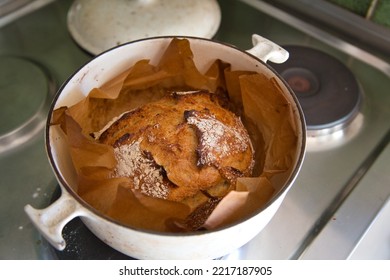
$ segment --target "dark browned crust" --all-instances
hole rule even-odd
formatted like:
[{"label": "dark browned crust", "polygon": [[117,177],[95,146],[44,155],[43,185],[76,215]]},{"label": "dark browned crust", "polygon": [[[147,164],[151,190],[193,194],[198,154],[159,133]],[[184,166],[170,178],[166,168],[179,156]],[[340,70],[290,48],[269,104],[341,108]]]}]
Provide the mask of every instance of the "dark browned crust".
[{"label": "dark browned crust", "polygon": [[[221,195],[225,195],[227,189],[231,189],[235,183],[237,178],[246,175],[250,175],[253,167],[253,152],[249,137],[237,116],[226,108],[227,103],[224,96],[202,91],[188,94],[173,93],[155,102],[150,103],[124,114],[100,135],[99,142],[117,147],[141,140],[140,148],[151,158],[155,161],[156,165],[162,168],[166,180],[171,181],[168,200],[181,201],[193,196],[200,192],[211,190],[217,186],[226,185],[221,191]],[[231,145],[232,149],[226,157],[221,154],[215,154],[215,160],[208,164],[200,164],[199,159],[206,157],[205,153],[214,153],[214,149],[208,149],[202,141],[202,132],[193,124],[187,123],[190,117],[201,122],[208,118],[217,121],[242,133],[242,137],[246,143],[245,150],[234,150],[238,139],[232,139],[232,133],[226,133],[223,140],[225,145]]]}]

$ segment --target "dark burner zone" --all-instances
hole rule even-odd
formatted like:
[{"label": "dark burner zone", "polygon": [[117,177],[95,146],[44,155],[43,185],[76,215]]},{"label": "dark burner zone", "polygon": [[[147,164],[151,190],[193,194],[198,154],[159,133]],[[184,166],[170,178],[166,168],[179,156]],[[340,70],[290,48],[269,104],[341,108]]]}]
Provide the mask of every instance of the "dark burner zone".
[{"label": "dark burner zone", "polygon": [[358,83],[353,74],[344,64],[334,57],[322,51],[308,47],[298,46],[284,46],[290,55],[288,60],[282,64],[274,64],[270,63],[275,70],[284,78],[296,95],[303,110],[308,131],[317,131],[339,127],[343,127],[348,124],[355,118],[359,111],[362,93],[359,87]]}]

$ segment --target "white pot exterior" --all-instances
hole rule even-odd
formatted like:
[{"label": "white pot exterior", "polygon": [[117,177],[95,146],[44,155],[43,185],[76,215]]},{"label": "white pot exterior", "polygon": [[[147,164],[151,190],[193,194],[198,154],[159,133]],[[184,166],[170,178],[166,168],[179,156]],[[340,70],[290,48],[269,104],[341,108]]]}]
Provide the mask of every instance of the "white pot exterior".
[{"label": "white pot exterior", "polygon": [[106,220],[96,216],[83,217],[82,220],[91,231],[108,245],[123,253],[139,259],[214,259],[226,255],[245,244],[257,235],[265,226],[270,220],[278,208],[283,199],[281,196],[277,201],[258,215],[237,225],[216,231],[205,232],[201,232],[189,235],[177,234],[160,234],[138,231],[113,223],[108,223]]},{"label": "white pot exterior", "polygon": [[[301,166],[305,150],[305,124],[301,110],[296,99],[284,82],[263,62],[251,54],[230,46],[205,39],[185,37],[190,41],[191,48],[194,54],[194,60],[199,70],[203,73],[216,58],[232,64],[232,70],[246,70],[260,72],[269,77],[276,77],[287,98],[293,107],[298,125],[297,129],[299,141],[294,165],[290,172],[280,183],[279,189],[264,209],[252,217],[235,225],[217,230],[182,234],[159,233],[133,229],[122,225],[104,216],[81,200],[76,193],[76,177],[70,157],[66,147],[64,134],[58,128],[47,125],[46,137],[47,151],[52,167],[61,186],[62,194],[55,207],[49,206],[58,209],[52,213],[48,214],[46,209],[37,210],[28,205],[24,208],[33,222],[49,241],[58,249],[63,249],[65,245],[61,235],[62,228],[70,220],[76,216],[81,216],[82,220],[91,231],[103,241],[120,252],[139,259],[209,259],[221,257],[240,247],[249,241],[261,231],[271,219],[281,204],[288,190],[291,186]],[[87,96],[90,90],[101,85],[141,59],[150,59],[152,64],[156,64],[172,38],[168,37],[157,37],[133,42],[117,47],[98,56],[80,69],[65,83],[58,93],[53,103],[50,113],[55,109],[64,106],[71,106]],[[279,61],[282,50],[275,49]],[[56,216],[50,218],[50,224],[44,216]],[[272,60],[269,56],[265,59]]]}]

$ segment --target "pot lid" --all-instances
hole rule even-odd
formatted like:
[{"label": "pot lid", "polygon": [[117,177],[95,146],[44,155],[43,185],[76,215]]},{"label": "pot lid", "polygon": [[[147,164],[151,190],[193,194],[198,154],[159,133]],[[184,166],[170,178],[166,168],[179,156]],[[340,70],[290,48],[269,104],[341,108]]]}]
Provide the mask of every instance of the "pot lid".
[{"label": "pot lid", "polygon": [[101,0],[75,0],[68,12],[68,28],[73,38],[82,48],[95,55],[108,49],[127,42],[149,37],[162,36],[189,36],[202,37],[210,39],[214,36],[219,27],[221,19],[221,13],[220,8],[216,0],[183,1],[181,0],[136,0],[132,1],[124,0],[107,1]]}]

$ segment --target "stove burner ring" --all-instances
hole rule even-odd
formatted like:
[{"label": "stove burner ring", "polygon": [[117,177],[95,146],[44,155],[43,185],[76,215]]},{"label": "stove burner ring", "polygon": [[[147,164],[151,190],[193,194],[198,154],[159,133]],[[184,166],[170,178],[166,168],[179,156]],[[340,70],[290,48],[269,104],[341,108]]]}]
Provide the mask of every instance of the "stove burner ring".
[{"label": "stove burner ring", "polygon": [[316,136],[327,135],[343,129],[351,123],[359,113],[362,96],[362,92],[352,72],[342,63],[338,59],[319,50],[307,47],[299,46],[283,46],[290,53],[290,57],[288,61],[282,64],[272,64],[275,70],[284,78],[296,95],[303,110],[307,126],[308,136]]},{"label": "stove burner ring", "polygon": [[1,108],[0,113],[0,153],[4,152],[23,144],[32,138],[44,127],[47,111],[50,101],[56,90],[56,83],[47,69],[42,65],[35,61],[26,58],[15,56],[0,56],[0,104]]}]

